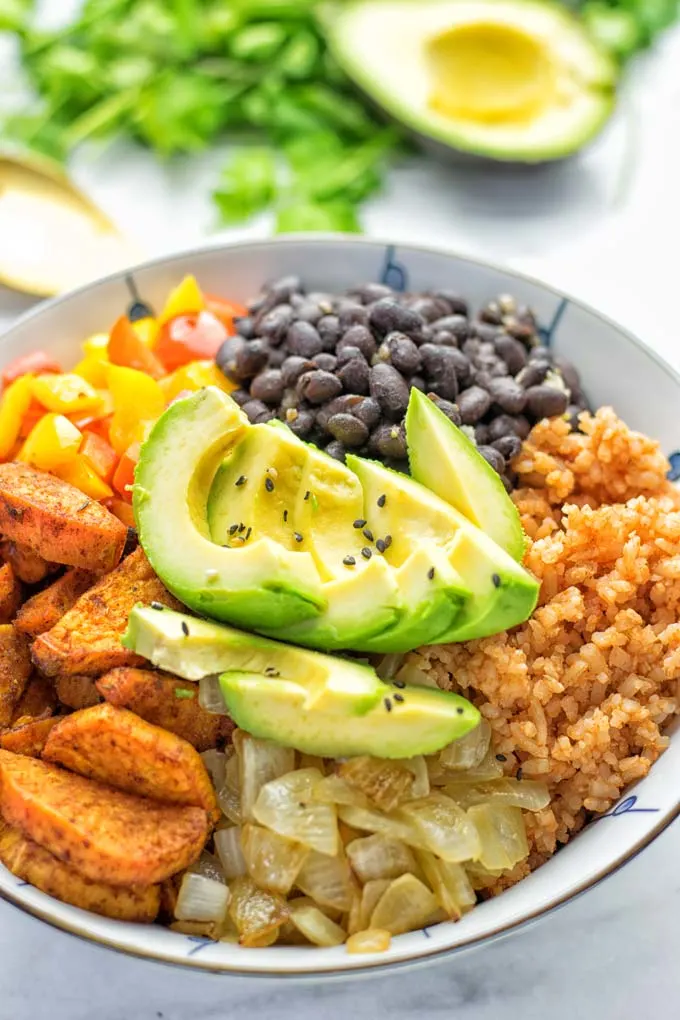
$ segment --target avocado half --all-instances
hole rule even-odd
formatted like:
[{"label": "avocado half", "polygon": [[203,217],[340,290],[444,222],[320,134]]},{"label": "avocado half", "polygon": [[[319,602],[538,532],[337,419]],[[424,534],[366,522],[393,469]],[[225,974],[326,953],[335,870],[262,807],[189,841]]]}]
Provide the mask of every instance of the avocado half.
[{"label": "avocado half", "polygon": [[577,17],[553,0],[347,0],[322,5],[321,16],[330,49],[343,69],[370,98],[424,141],[433,141],[457,151],[505,162],[537,163],[568,157],[586,145],[604,126],[615,107],[618,67]]}]

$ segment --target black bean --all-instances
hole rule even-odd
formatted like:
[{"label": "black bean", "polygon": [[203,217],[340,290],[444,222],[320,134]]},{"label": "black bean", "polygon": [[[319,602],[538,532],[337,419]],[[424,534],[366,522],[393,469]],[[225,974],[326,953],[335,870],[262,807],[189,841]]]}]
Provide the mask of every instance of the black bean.
[{"label": "black bean", "polygon": [[468,316],[468,303],[455,292],[445,289],[440,289],[435,292],[435,296],[447,302],[453,314],[459,314],[464,316]]},{"label": "black bean", "polygon": [[346,392],[363,395],[368,394],[370,389],[370,372],[368,364],[363,356],[359,355],[348,361],[336,370],[336,375]]},{"label": "black bean", "polygon": [[560,357],[555,357],[555,366],[559,371],[566,385],[570,391],[572,401],[574,401],[580,396],[581,392],[580,376],[577,370],[571,363]]},{"label": "black bean", "polygon": [[335,371],[337,364],[337,358],[331,354],[326,352],[322,352],[319,354],[314,356],[314,360],[316,367],[325,371]]},{"label": "black bean", "polygon": [[334,351],[337,343],[342,333],[338,317],[332,313],[324,316],[316,323],[316,327],[323,344],[323,349],[327,351]]},{"label": "black bean", "polygon": [[234,318],[234,324],[238,334],[245,339],[248,340],[252,339],[255,335],[255,331],[254,322],[252,318],[248,316]]},{"label": "black bean", "polygon": [[285,359],[281,367],[282,375],[285,386],[292,386],[304,372],[314,370],[315,363],[296,354]]},{"label": "black bean", "polygon": [[344,464],[346,450],[342,443],[337,440],[333,440],[325,447],[325,451],[328,455]]},{"label": "black bean", "polygon": [[462,424],[460,412],[457,404],[441,399],[437,394],[430,392],[428,396],[436,405],[452,422],[458,426]]},{"label": "black bean", "polygon": [[235,382],[239,382],[248,376],[240,376],[237,371],[235,358],[237,353],[245,346],[246,342],[242,337],[237,336],[227,338],[218,349],[215,359],[218,367],[226,377]]},{"label": "black bean", "polygon": [[292,323],[286,334],[286,345],[289,353],[311,359],[323,350],[323,342],[317,330],[311,323],[303,321],[297,321]]},{"label": "black bean", "polygon": [[370,282],[351,289],[350,296],[354,297],[363,304],[371,304],[383,298],[393,296],[393,289],[384,284]]},{"label": "black bean", "polygon": [[376,352],[377,346],[375,341],[371,332],[365,325],[355,324],[346,330],[339,341],[336,349],[337,353],[349,347],[358,349],[367,361],[370,361]]},{"label": "black bean", "polygon": [[369,430],[365,424],[353,415],[348,413],[339,413],[332,416],[327,422],[327,430],[335,439],[340,441],[346,447],[353,448],[362,446],[367,440],[369,436]]},{"label": "black bean", "polygon": [[526,392],[528,411],[538,419],[560,415],[566,411],[569,401],[569,395],[562,389],[545,383],[529,388]]},{"label": "black bean", "polygon": [[523,411],[527,401],[527,393],[520,384],[510,377],[492,378],[489,388],[489,392],[495,403],[505,412],[509,414],[517,414]]},{"label": "black bean", "polygon": [[369,315],[368,311],[363,305],[349,299],[345,299],[338,305],[338,317],[341,330],[345,331],[354,325],[358,325],[367,326],[369,319]]},{"label": "black bean", "polygon": [[316,325],[324,314],[318,303],[312,301],[308,298],[303,298],[301,303],[296,309],[296,318],[300,321],[304,321]]},{"label": "black bean", "polygon": [[280,406],[279,410],[284,414],[289,410],[299,408],[301,404],[300,398],[295,387],[287,387],[284,391],[280,402]]},{"label": "black bean", "polygon": [[474,428],[475,436],[475,440],[478,446],[487,445],[489,442],[489,427],[485,424],[477,424]]},{"label": "black bean", "polygon": [[421,356],[419,349],[413,341],[402,332],[393,332],[388,334],[380,350],[385,350],[387,354],[386,358],[398,371],[407,376],[414,374],[420,368]]},{"label": "black bean", "polygon": [[265,403],[271,405],[277,404],[281,401],[284,391],[284,383],[281,371],[280,369],[266,369],[258,374],[251,382],[250,391],[252,397]]},{"label": "black bean", "polygon": [[495,301],[491,301],[479,312],[479,317],[481,321],[489,324],[496,325],[502,324],[502,312],[497,302]]},{"label": "black bean", "polygon": [[315,414],[309,410],[300,410],[292,413],[290,419],[286,416],[286,421],[294,434],[303,439],[307,438],[315,425]]},{"label": "black bean", "polygon": [[384,424],[378,426],[371,434],[369,445],[372,451],[383,457],[393,458],[399,460],[403,459],[407,456],[406,437],[403,427],[395,424],[391,425]]},{"label": "black bean", "polygon": [[487,342],[493,342],[500,331],[497,325],[492,325],[487,322],[475,321],[471,326],[472,335],[482,341]]},{"label": "black bean", "polygon": [[522,446],[522,442],[517,435],[507,435],[494,441],[492,445],[507,461],[511,461],[520,451]]},{"label": "black bean", "polygon": [[536,363],[552,365],[553,355],[549,348],[542,345],[537,345],[532,348],[529,353],[529,363]]},{"label": "black bean", "polygon": [[449,331],[445,330],[433,331],[432,342],[438,345],[457,348],[459,345],[459,340]]},{"label": "black bean", "polygon": [[424,318],[413,310],[404,307],[392,298],[384,298],[371,305],[369,321],[372,328],[379,336],[384,336],[391,332],[400,331],[414,338],[414,334],[420,334],[424,325]]},{"label": "black bean", "polygon": [[539,385],[543,382],[550,368],[549,364],[542,362],[530,362],[516,375],[516,381],[526,389]]},{"label": "black bean", "polygon": [[536,336],[536,328],[534,324],[527,322],[521,322],[515,318],[509,321],[506,321],[505,326],[506,331],[525,345],[529,346]]},{"label": "black bean", "polygon": [[497,336],[494,341],[494,348],[496,353],[502,358],[506,365],[510,374],[514,376],[523,369],[527,361],[527,353],[525,347],[516,339],[508,334],[502,333]]},{"label": "black bean", "polygon": [[501,474],[505,471],[505,459],[498,450],[490,446],[483,445],[478,447],[478,451],[491,466],[495,471]]},{"label": "black bean", "polygon": [[448,306],[433,296],[425,295],[413,299],[408,302],[408,308],[422,316],[426,323],[431,323],[446,314]]},{"label": "black bean", "polygon": [[316,305],[319,307],[324,315],[331,313],[334,306],[334,295],[327,292],[318,292],[309,292],[306,297],[307,301]]},{"label": "black bean", "polygon": [[460,393],[457,403],[459,408],[462,423],[468,425],[472,425],[479,421],[486,413],[489,409],[491,405],[491,398],[487,391],[476,385],[474,385]]},{"label": "black bean", "polygon": [[454,348],[428,343],[421,346],[420,351],[425,371],[428,376],[439,378],[452,375],[454,382],[458,380],[458,374],[469,373],[469,362],[461,352]]},{"label": "black bean", "polygon": [[406,382],[399,372],[393,366],[383,363],[379,363],[370,369],[370,393],[379,403],[385,416],[393,420],[399,420],[404,414],[408,405],[409,395],[409,388]]},{"label": "black bean", "polygon": [[250,394],[246,390],[238,389],[230,393],[231,398],[241,407],[245,404],[250,400]]},{"label": "black bean", "polygon": [[273,411],[265,404],[260,400],[252,399],[243,405],[242,409],[247,416],[250,422],[254,424],[263,423],[272,420],[275,416]]},{"label": "black bean", "polygon": [[521,427],[519,423],[523,420],[526,421],[522,416],[512,416],[505,414],[497,415],[488,425],[489,437],[489,442],[491,443],[507,435],[518,435],[523,438],[520,434]]},{"label": "black bean", "polygon": [[350,346],[344,347],[338,346],[337,352],[336,354],[338,366],[342,366],[355,358],[361,358],[366,360],[359,348]]},{"label": "black bean", "polygon": [[343,413],[348,413],[353,412],[354,407],[361,403],[363,399],[361,396],[350,394],[343,394],[335,397],[320,407],[316,413],[316,417],[317,423],[321,429],[327,430],[327,423],[332,416]]},{"label": "black bean", "polygon": [[458,314],[449,315],[437,320],[432,324],[435,334],[441,331],[445,331],[451,334],[461,343],[470,337],[470,325],[466,317]]},{"label": "black bean", "polygon": [[410,388],[414,388],[419,390],[422,392],[426,392],[427,386],[425,379],[419,375],[412,375],[408,381]]},{"label": "black bean", "polygon": [[380,420],[381,416],[381,409],[379,403],[371,397],[365,397],[357,404],[352,409],[352,414],[362,422],[370,429],[374,428]]},{"label": "black bean", "polygon": [[342,389],[342,383],[334,374],[320,370],[315,370],[303,374],[297,381],[297,390],[300,396],[313,404],[319,404],[324,403],[340,393]]},{"label": "black bean", "polygon": [[256,330],[259,335],[266,338],[274,345],[281,344],[294,318],[294,311],[290,304],[279,304],[263,315],[256,323]]},{"label": "black bean", "polygon": [[277,303],[288,302],[293,295],[303,291],[301,279],[295,275],[289,275],[278,279],[266,285],[265,292],[269,294],[276,299]]},{"label": "black bean", "polygon": [[287,352],[282,348],[270,348],[268,362],[269,368],[280,368],[287,357]]},{"label": "black bean", "polygon": [[251,379],[259,373],[268,363],[270,352],[270,347],[264,339],[256,339],[243,344],[236,353],[234,358],[235,372],[239,379],[244,380]]}]

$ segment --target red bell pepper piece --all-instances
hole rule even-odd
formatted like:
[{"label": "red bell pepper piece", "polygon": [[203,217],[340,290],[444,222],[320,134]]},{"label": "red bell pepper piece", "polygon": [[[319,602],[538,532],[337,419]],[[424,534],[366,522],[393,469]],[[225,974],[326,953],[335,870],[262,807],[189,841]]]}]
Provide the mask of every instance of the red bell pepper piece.
[{"label": "red bell pepper piece", "polygon": [[118,465],[113,475],[112,486],[126,502],[131,503],[132,499],[131,488],[134,482],[134,473],[136,465],[139,459],[140,449],[140,443],[136,442],[131,445],[120,458]]},{"label": "red bell pepper piece", "polygon": [[132,325],[126,316],[121,316],[114,325],[111,331],[107,350],[110,363],[120,366],[134,369],[144,372],[156,380],[166,374],[161,362],[143,342],[135,331]]},{"label": "red bell pepper piece", "polygon": [[177,316],[163,324],[154,348],[155,353],[169,372],[195,360],[205,360],[214,358],[221,345],[230,336],[227,328],[212,312],[204,310],[198,313],[190,313]]},{"label": "red bell pepper piece", "polygon": [[118,456],[113,448],[104,438],[92,431],[87,431],[84,435],[79,451],[86,459],[92,468],[101,479],[108,483],[110,482],[118,462]]},{"label": "red bell pepper piece", "polygon": [[240,318],[248,316],[248,311],[245,306],[233,301],[214,295],[206,294],[204,296],[207,310],[222,322],[230,335],[234,335],[236,331],[234,321],[235,318]]},{"label": "red bell pepper piece", "polygon": [[5,366],[2,372],[2,382],[4,387],[8,386],[19,377],[28,374],[61,373],[63,370],[60,364],[44,351],[38,350],[18,357]]}]

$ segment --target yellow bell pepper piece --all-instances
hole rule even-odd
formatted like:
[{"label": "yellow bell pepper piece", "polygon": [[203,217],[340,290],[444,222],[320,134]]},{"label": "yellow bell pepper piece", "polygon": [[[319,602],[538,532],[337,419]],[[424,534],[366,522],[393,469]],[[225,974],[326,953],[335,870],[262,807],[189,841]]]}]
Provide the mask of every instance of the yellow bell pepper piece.
[{"label": "yellow bell pepper piece", "polygon": [[0,402],[0,459],[5,460],[12,453],[19,435],[23,419],[31,404],[33,376],[29,375],[24,375],[11,384],[4,393]]},{"label": "yellow bell pepper piece", "polygon": [[165,397],[159,384],[149,376],[135,369],[111,365],[108,369],[108,384],[113,400],[114,411],[109,433],[111,445],[121,456],[133,442],[143,441],[149,422],[155,421],[165,409]]},{"label": "yellow bell pepper piece", "polygon": [[41,470],[50,471],[67,464],[74,459],[78,452],[82,438],[80,430],[62,415],[48,413],[39,420],[29,434],[19,454],[18,459]]},{"label": "yellow bell pepper piece", "polygon": [[48,410],[60,414],[70,414],[81,411],[93,411],[99,409],[101,405],[101,400],[94,387],[79,375],[71,372],[61,374],[45,374],[34,377],[32,381],[32,391],[34,398]]},{"label": "yellow bell pepper piece", "polygon": [[205,307],[205,300],[202,292],[194,276],[190,274],[185,277],[178,286],[171,291],[168,297],[164,308],[158,320],[161,325],[178,315],[202,311]]},{"label": "yellow bell pepper piece", "polygon": [[150,349],[153,347],[158,335],[160,327],[158,322],[155,318],[147,317],[132,323],[133,328],[140,340]]},{"label": "yellow bell pepper piece", "polygon": [[78,363],[73,369],[73,373],[79,376],[95,388],[100,388],[106,386],[107,376],[107,367],[108,359],[91,356],[87,356]]},{"label": "yellow bell pepper piece", "polygon": [[95,500],[107,499],[113,496],[113,491],[96,473],[82,454],[77,454],[72,461],[55,469],[54,473],[63,480],[70,483],[86,495]]},{"label": "yellow bell pepper piece", "polygon": [[217,386],[226,393],[232,392],[238,387],[221,373],[213,361],[209,360],[198,360],[181,367],[171,374],[159,380],[159,384],[165,395],[167,403],[173,400],[184,390],[193,392],[208,386]]},{"label": "yellow bell pepper piece", "polygon": [[109,334],[105,333],[99,333],[91,336],[84,341],[81,346],[84,354],[87,357],[91,356],[96,357],[103,356],[103,360],[107,360],[107,350],[109,338]]}]

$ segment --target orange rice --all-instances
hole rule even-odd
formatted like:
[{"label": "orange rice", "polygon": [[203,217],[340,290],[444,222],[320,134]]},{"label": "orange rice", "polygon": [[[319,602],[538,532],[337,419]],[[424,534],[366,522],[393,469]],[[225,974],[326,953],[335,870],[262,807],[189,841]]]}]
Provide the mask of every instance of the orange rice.
[{"label": "orange rice", "polygon": [[539,607],[528,622],[512,631],[459,645],[434,646],[415,653],[410,660],[433,675],[440,687],[461,692],[475,703],[492,726],[494,751],[507,757],[505,773],[548,782],[552,796],[551,806],[537,814],[525,814],[532,852],[528,861],[495,886],[498,891],[540,864],[585,823],[590,813],[608,810],[626,785],[644,776],[669,742],[661,729],[679,709],[680,632],[680,496],[666,480],[667,463],[656,442],[629,430],[608,408],[581,417],[582,433],[572,433],[562,418],[542,422],[534,428],[514,464],[522,487],[514,495],[529,540],[525,563],[542,582]]}]

